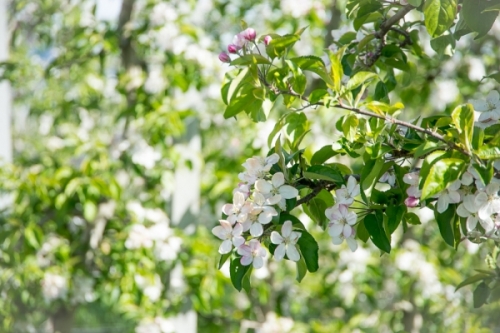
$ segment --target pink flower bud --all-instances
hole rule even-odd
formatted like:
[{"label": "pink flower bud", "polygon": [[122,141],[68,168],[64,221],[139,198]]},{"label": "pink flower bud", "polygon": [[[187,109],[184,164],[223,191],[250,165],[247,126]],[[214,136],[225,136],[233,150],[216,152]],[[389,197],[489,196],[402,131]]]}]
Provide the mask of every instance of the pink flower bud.
[{"label": "pink flower bud", "polygon": [[267,47],[268,46],[272,39],[272,37],[268,35],[267,36],[266,35],[264,39],[264,43]]},{"label": "pink flower bud", "polygon": [[252,28],[248,28],[241,33],[246,40],[251,41],[255,40],[256,36],[256,31]]},{"label": "pink flower bud", "polygon": [[228,52],[232,54],[235,54],[242,48],[234,44],[230,44],[229,46],[228,44]]},{"label": "pink flower bud", "polygon": [[419,199],[411,196],[405,200],[405,205],[410,208],[412,208],[418,206],[419,202]]},{"label": "pink flower bud", "polygon": [[231,60],[229,56],[226,52],[221,52],[218,57],[221,62],[226,63],[230,63],[231,61]]}]

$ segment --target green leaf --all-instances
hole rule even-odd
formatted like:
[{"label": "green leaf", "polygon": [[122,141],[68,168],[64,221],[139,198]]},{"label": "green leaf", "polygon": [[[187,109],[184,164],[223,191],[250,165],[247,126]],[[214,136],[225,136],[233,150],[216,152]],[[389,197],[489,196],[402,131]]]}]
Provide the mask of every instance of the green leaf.
[{"label": "green leaf", "polygon": [[307,268],[306,263],[303,256],[302,255],[297,263],[296,262],[297,267],[297,271],[296,280],[300,283],[303,279],[305,276],[307,272]]},{"label": "green leaf", "polygon": [[248,91],[244,94],[232,99],[231,100],[224,113],[224,117],[227,119],[236,115],[243,111],[250,115],[253,114],[257,114],[261,109],[263,102],[262,100],[254,97],[253,91]]},{"label": "green leaf", "polygon": [[365,164],[360,175],[361,179],[360,186],[362,192],[371,188],[375,185],[379,178],[381,172],[384,167],[384,159],[370,159],[365,162]]},{"label": "green leaf", "polygon": [[463,15],[465,22],[469,28],[473,31],[477,33],[476,39],[480,38],[487,34],[493,25],[495,20],[498,15],[498,11],[483,11],[495,4],[499,4],[498,0],[493,1],[475,0],[464,0],[462,6],[463,6],[459,15]]},{"label": "green leaf", "polygon": [[245,275],[251,266],[250,265],[246,266],[241,265],[240,260],[240,258],[235,258],[231,260],[230,265],[230,273],[231,281],[234,287],[239,291],[241,291],[242,287],[243,287],[242,282]]},{"label": "green leaf", "polygon": [[474,308],[478,308],[485,304],[490,294],[490,289],[487,284],[483,281],[476,288],[473,293],[473,298]]},{"label": "green leaf", "polygon": [[420,225],[421,223],[420,218],[416,214],[411,212],[407,212],[404,216],[404,220],[407,221],[405,222],[411,225]]},{"label": "green leaf", "polygon": [[97,211],[97,207],[95,203],[91,201],[85,201],[84,205],[83,206],[83,214],[85,219],[90,222],[94,221],[95,217],[96,219]]},{"label": "green leaf", "polygon": [[224,264],[231,255],[231,252],[229,252],[229,253],[221,255],[218,265],[218,269],[221,269]]},{"label": "green leaf", "polygon": [[31,224],[29,226],[25,228],[24,232],[24,236],[28,244],[35,249],[39,249],[40,248],[40,244],[37,238],[34,230]]},{"label": "green leaf", "polygon": [[445,158],[438,161],[433,164],[425,181],[422,190],[421,200],[424,200],[433,196],[437,194],[446,188],[450,184],[459,178],[463,171],[466,166],[466,164],[464,160],[456,158]]},{"label": "green leaf", "polygon": [[288,60],[294,63],[300,68],[304,70],[310,71],[315,73],[323,79],[327,85],[331,86],[335,85],[332,79],[328,73],[325,65],[322,59],[318,57],[314,56],[303,56],[299,57],[295,57]]},{"label": "green leaf", "polygon": [[462,288],[463,287],[474,283],[485,279],[487,278],[491,278],[491,275],[482,273],[479,273],[468,278],[463,281],[456,287],[455,292]]},{"label": "green leaf", "polygon": [[456,206],[452,205],[449,205],[447,210],[442,213],[437,212],[437,207],[435,207],[434,214],[439,227],[440,233],[445,242],[450,246],[454,247],[455,243],[454,232],[454,225],[457,217],[456,212]]},{"label": "green leaf", "polygon": [[315,153],[313,155],[311,159],[311,164],[315,165],[316,164],[321,164],[325,162],[332,157],[339,154],[332,149],[332,145],[326,145],[319,150]]},{"label": "green leaf", "polygon": [[234,60],[229,64],[232,66],[246,66],[252,64],[271,64],[271,63],[268,58],[266,58],[258,54],[248,54],[239,57]]},{"label": "green leaf", "polygon": [[483,9],[483,14],[484,12],[495,11],[500,11],[500,4],[496,4],[498,5],[494,5],[485,9],[484,11]]},{"label": "green leaf", "polygon": [[388,219],[387,227],[389,234],[392,234],[397,228],[401,222],[407,210],[406,206],[402,205],[396,206],[398,205],[391,205],[387,207],[386,212]]},{"label": "green leaf", "polygon": [[433,50],[437,52],[439,55],[443,55],[452,56],[454,52],[455,46],[455,39],[453,35],[449,34],[447,35],[443,35],[435,38],[430,41],[430,44]]},{"label": "green leaf", "polygon": [[448,157],[452,156],[451,155],[450,153],[444,150],[439,150],[431,153],[425,158],[419,173],[419,188],[422,188],[425,181],[428,176],[428,175],[433,164],[440,160],[441,159]]},{"label": "green leaf", "polygon": [[338,169],[332,167],[321,165],[313,165],[306,170],[303,174],[305,178],[310,179],[318,179],[330,181],[335,183],[340,184],[344,183],[344,179],[342,175]]},{"label": "green leaf", "polygon": [[334,202],[333,197],[331,193],[323,189],[316,196],[308,202],[306,206],[310,216],[317,224],[325,229],[327,224],[328,224],[328,220],[325,215],[325,210],[329,207],[333,206]]},{"label": "green leaf", "polygon": [[298,240],[297,243],[303,256],[308,270],[310,272],[316,272],[319,267],[319,256],[318,258],[319,247],[315,239],[305,230],[301,230],[301,235]]},{"label": "green leaf", "polygon": [[493,73],[489,75],[486,76],[486,78],[493,78],[495,80],[499,83],[500,83],[500,72],[497,72]]},{"label": "green leaf", "polygon": [[414,153],[414,158],[419,158],[435,150],[443,148],[443,144],[439,142],[430,141],[426,141],[417,147]]},{"label": "green leaf", "polygon": [[455,108],[451,115],[454,124],[459,134],[460,141],[466,148],[468,152],[472,151],[472,143],[474,127],[474,110],[472,104],[463,104],[465,105],[460,105]]},{"label": "green leaf", "polygon": [[[451,27],[455,18],[457,7],[457,0],[426,0],[424,6],[425,25],[427,30],[432,37],[436,37],[442,34]],[[464,8],[462,12],[466,9]]]},{"label": "green leaf", "polygon": [[355,89],[376,77],[377,77],[377,73],[362,71],[357,73],[347,82],[346,89],[349,90],[353,90]]},{"label": "green leaf", "polygon": [[421,5],[422,1],[423,0],[408,0],[408,4],[409,4],[415,7],[419,7]]},{"label": "green leaf", "polygon": [[359,120],[355,114],[349,114],[345,119],[342,125],[343,132],[345,137],[349,142],[353,142],[355,140],[359,124]]},{"label": "green leaf", "polygon": [[273,58],[280,57],[284,56],[287,51],[300,39],[300,36],[295,34],[291,35],[290,34],[278,37],[274,37],[266,48],[266,52],[269,57]]},{"label": "green leaf", "polygon": [[330,52],[329,56],[331,63],[331,69],[330,75],[332,80],[334,84],[330,87],[335,93],[340,93],[341,87],[341,81],[344,73],[342,63],[342,58],[346,48],[346,46],[340,48],[337,53]]},{"label": "green leaf", "polygon": [[477,150],[475,150],[475,152],[479,158],[486,160],[496,159],[500,159],[500,147],[492,145],[483,145]]},{"label": "green leaf", "polygon": [[387,253],[390,253],[391,249],[390,241],[389,240],[383,227],[383,221],[379,221],[374,214],[368,214],[364,220],[364,224],[369,234],[372,241],[378,248]]},{"label": "green leaf", "polygon": [[484,184],[489,184],[494,174],[494,170],[492,161],[490,160],[485,166],[474,163],[473,166],[475,170],[476,170]]}]

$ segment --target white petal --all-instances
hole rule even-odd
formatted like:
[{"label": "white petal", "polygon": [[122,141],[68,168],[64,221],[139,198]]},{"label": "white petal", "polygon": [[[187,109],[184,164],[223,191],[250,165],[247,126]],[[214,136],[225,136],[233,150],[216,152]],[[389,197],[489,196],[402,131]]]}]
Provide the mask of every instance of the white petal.
[{"label": "white petal", "polygon": [[283,225],[281,230],[281,234],[283,237],[284,238],[289,238],[292,232],[292,222],[288,220],[289,221],[285,221]]},{"label": "white petal", "polygon": [[356,179],[352,176],[351,175],[348,179],[347,184],[347,189],[349,193],[352,193],[355,188],[357,184]]},{"label": "white petal", "polygon": [[356,224],[357,218],[357,214],[353,212],[349,212],[346,217],[346,220],[348,224],[352,226],[352,225]]},{"label": "white petal", "polygon": [[355,252],[358,246],[357,242],[354,238],[350,237],[346,239],[346,241],[348,245],[352,252]]},{"label": "white petal", "polygon": [[260,192],[264,194],[266,194],[270,193],[273,188],[272,184],[262,179],[260,179],[255,182],[255,189]]},{"label": "white petal", "polygon": [[449,192],[448,194],[450,203],[456,203],[460,202],[460,193],[457,191],[452,191],[454,190],[450,191]]},{"label": "white petal", "polygon": [[285,254],[285,244],[283,243],[279,245],[278,246],[275,250],[274,255],[276,261],[279,261],[283,259]]},{"label": "white petal", "polygon": [[301,234],[300,232],[293,231],[290,236],[289,239],[289,243],[291,244],[295,244],[298,240],[300,238]]},{"label": "white petal", "polygon": [[495,90],[491,90],[487,96],[486,99],[488,103],[494,104],[498,103],[500,96],[500,94]]},{"label": "white petal", "polygon": [[241,256],[240,262],[243,266],[247,266],[251,264],[253,260],[253,257],[251,256],[243,256],[242,258]]},{"label": "white petal", "polygon": [[488,104],[486,101],[480,100],[470,100],[470,102],[473,106],[475,111],[480,111],[478,112],[487,111],[488,109]]},{"label": "white petal", "polygon": [[258,219],[259,223],[263,224],[267,224],[270,222],[271,222],[273,216],[277,216],[278,215],[275,209],[271,207],[265,207],[268,209],[262,210],[264,211],[260,214]]},{"label": "white petal", "polygon": [[481,219],[486,220],[489,218],[491,218],[490,205],[488,204],[485,205],[479,208],[478,213],[478,217]]},{"label": "white petal", "polygon": [[343,236],[346,238],[350,237],[353,232],[353,230],[351,226],[347,224],[345,224],[343,228]]},{"label": "white petal", "polygon": [[279,188],[281,186],[285,183],[284,176],[285,175],[281,172],[276,172],[272,177],[272,183],[275,188]]},{"label": "white petal", "polygon": [[466,221],[466,227],[468,231],[471,231],[475,229],[477,225],[478,220],[477,217],[471,216],[469,216]]},{"label": "white petal", "polygon": [[257,256],[253,258],[253,266],[255,269],[259,269],[259,268],[263,267],[264,262],[262,257],[258,256]]},{"label": "white petal", "polygon": [[228,216],[232,214],[233,212],[233,204],[225,204],[222,208],[222,212],[226,215]]},{"label": "white petal", "polygon": [[266,158],[266,163],[271,164],[276,164],[279,160],[279,155],[277,153],[273,153],[273,154],[267,157]]},{"label": "white petal", "polygon": [[486,218],[488,219],[479,219],[479,222],[484,229],[486,233],[487,233],[493,230],[494,226],[494,224],[491,218]]},{"label": "white petal", "polygon": [[258,237],[262,235],[263,231],[263,229],[262,224],[255,222],[257,223],[253,223],[250,229],[250,234],[254,237]]},{"label": "white petal", "polygon": [[496,183],[490,183],[486,188],[486,192],[490,195],[496,195],[498,192],[500,188],[500,185]]},{"label": "white petal", "polygon": [[282,244],[284,240],[283,238],[278,232],[274,231],[271,234],[270,238],[272,243],[275,244]]},{"label": "white petal", "polygon": [[243,243],[244,245],[245,239],[241,236],[235,236],[237,237],[233,237],[232,242],[233,240],[233,245],[236,247],[238,247],[242,245]]},{"label": "white petal", "polygon": [[226,230],[221,226],[217,226],[212,229],[212,233],[217,237],[222,240],[228,239],[227,238],[228,234]]},{"label": "white petal", "polygon": [[297,249],[294,245],[290,244],[289,243],[286,247],[286,252],[288,259],[296,262],[297,261],[300,259],[300,255]]},{"label": "white petal", "polygon": [[478,207],[476,205],[475,200],[475,196],[473,195],[468,195],[464,197],[463,202],[464,207],[470,212],[473,213],[477,212]]},{"label": "white petal", "polygon": [[265,201],[265,198],[263,194],[258,192],[255,192],[253,195],[254,202],[259,206],[260,206],[264,205]]},{"label": "white petal", "polygon": [[236,192],[233,196],[233,204],[239,207],[243,206],[245,202],[245,198],[244,194],[240,192]]},{"label": "white petal", "polygon": [[460,217],[464,217],[465,218],[470,216],[471,212],[470,212],[465,208],[463,203],[459,205],[456,212]]},{"label": "white petal", "polygon": [[296,198],[298,195],[298,190],[295,188],[289,185],[284,185],[279,188],[279,192],[283,198],[288,199]]},{"label": "white petal", "polygon": [[240,223],[236,223],[234,226],[233,231],[232,229],[232,234],[233,236],[237,236],[241,235],[241,234],[243,230],[243,228],[241,224]]},{"label": "white petal", "polygon": [[243,256],[251,256],[251,250],[249,246],[247,245],[242,245],[237,248],[237,253]]},{"label": "white petal", "polygon": [[461,180],[462,184],[466,186],[471,185],[473,181],[473,177],[472,176],[469,172],[465,172],[462,176]]},{"label": "white petal", "polygon": [[332,242],[334,245],[338,245],[342,244],[343,240],[343,238],[337,237],[332,237]]},{"label": "white petal", "polygon": [[343,225],[341,224],[333,224],[329,227],[328,232],[331,237],[337,237],[342,233],[343,229]]},{"label": "white petal", "polygon": [[440,213],[442,213],[447,210],[448,206],[449,206],[448,195],[444,194],[443,194],[438,198],[437,207],[437,211]]},{"label": "white petal", "polygon": [[276,194],[278,195],[275,195],[267,199],[267,203],[271,205],[273,205],[278,204],[281,200],[282,199],[280,194]]},{"label": "white petal", "polygon": [[232,244],[231,240],[227,240],[223,241],[219,248],[219,253],[222,254],[226,254],[230,252],[232,248]]}]

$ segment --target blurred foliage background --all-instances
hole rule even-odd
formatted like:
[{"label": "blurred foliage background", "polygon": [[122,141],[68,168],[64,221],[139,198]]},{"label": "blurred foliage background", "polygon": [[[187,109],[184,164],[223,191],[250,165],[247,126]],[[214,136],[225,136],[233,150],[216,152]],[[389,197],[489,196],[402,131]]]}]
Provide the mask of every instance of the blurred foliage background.
[{"label": "blurred foliage background", "polygon": [[[9,203],[0,213],[0,332],[76,331],[109,332],[169,332],[175,330],[175,315],[196,311],[198,332],[475,332],[500,332],[498,303],[473,310],[470,286],[455,293],[455,288],[487,256],[484,250],[469,242],[456,251],[444,245],[431,219],[422,214],[423,223],[392,239],[399,246],[389,255],[382,256],[371,244],[353,253],[332,245],[317,226],[308,226],[320,243],[320,270],[297,284],[293,266],[269,261],[263,269],[254,272],[252,293],[234,291],[229,280],[227,267],[217,271],[219,241],[209,232],[220,217],[221,205],[230,201],[241,165],[249,156],[267,154],[267,137],[283,110],[278,105],[271,110],[270,120],[255,125],[246,118],[223,120],[219,90],[228,67],[216,58],[241,29],[242,19],[260,35],[273,32],[288,33],[309,26],[294,50],[298,55],[313,54],[321,56],[339,31],[354,30],[344,13],[345,0],[222,1],[218,0],[163,1],[155,0],[16,0],[9,3],[10,60],[1,64],[1,77],[11,82],[14,102],[13,121],[14,162],[0,169],[0,188]],[[480,39],[462,37],[454,54],[437,55],[426,40],[421,40],[425,57],[411,63],[410,70],[386,79],[401,83],[389,97],[406,105],[404,119],[435,112],[449,112],[454,104],[488,94],[494,83],[480,80],[499,63],[500,24],[498,20],[490,34]],[[302,144],[308,154],[341,135],[335,128],[336,114],[318,108],[309,112],[306,127],[311,131]],[[176,196],[181,191],[178,170],[200,172],[200,187],[181,188],[199,198],[181,220],[172,218]]]}]

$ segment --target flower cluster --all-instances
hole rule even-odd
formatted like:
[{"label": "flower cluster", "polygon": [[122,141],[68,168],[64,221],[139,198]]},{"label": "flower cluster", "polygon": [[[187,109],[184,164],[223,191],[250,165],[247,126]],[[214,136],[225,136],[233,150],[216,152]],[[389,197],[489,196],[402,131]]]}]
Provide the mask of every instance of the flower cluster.
[{"label": "flower cluster", "polygon": [[354,226],[357,221],[357,214],[354,212],[349,210],[349,208],[353,203],[356,196],[360,194],[360,187],[356,180],[353,176],[349,176],[347,183],[347,186],[345,185],[335,191],[336,201],[335,205],[326,209],[325,214],[330,221],[328,229],[328,232],[332,239],[333,244],[338,245],[342,244],[345,239],[350,249],[354,252],[357,248],[357,243],[355,239],[355,231]]},{"label": "flower cluster", "polygon": [[266,252],[261,243],[262,237],[270,237],[272,243],[278,245],[274,255],[278,261],[284,258],[285,252],[290,260],[297,261],[301,258],[295,245],[300,235],[299,231],[294,233],[291,221],[287,221],[283,224],[280,235],[276,230],[270,233],[268,226],[274,216],[278,216],[278,211],[286,210],[286,199],[297,198],[298,190],[292,186],[285,184],[285,175],[281,172],[277,172],[271,175],[270,170],[279,160],[278,154],[273,154],[265,158],[257,157],[249,158],[243,165],[246,171],[238,175],[241,182],[233,192],[233,202],[226,204],[222,207],[222,212],[227,216],[225,220],[220,220],[220,225],[213,228],[212,233],[223,241],[219,248],[219,254],[229,254],[234,248],[241,257],[240,263],[246,266],[252,264],[255,269],[263,266]]},{"label": "flower cluster", "polygon": [[473,106],[475,110],[480,113],[478,120],[475,122],[475,126],[482,128],[490,127],[491,126],[500,123],[500,94],[496,91],[491,91],[487,96],[485,101],[481,100],[471,100],[470,102]]},{"label": "flower cluster", "polygon": [[[256,31],[252,28],[248,28],[234,36],[232,43],[227,46],[227,53],[222,51],[219,55],[219,60],[224,63],[230,63],[231,59],[229,54],[240,54],[240,52],[245,52],[248,47],[255,45],[256,35]],[[270,35],[264,37],[262,41],[267,46],[271,42],[272,38]]]}]

